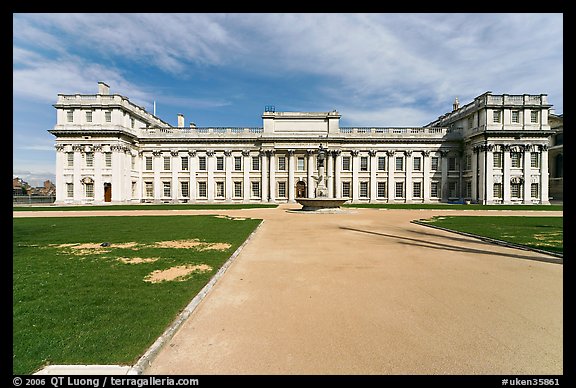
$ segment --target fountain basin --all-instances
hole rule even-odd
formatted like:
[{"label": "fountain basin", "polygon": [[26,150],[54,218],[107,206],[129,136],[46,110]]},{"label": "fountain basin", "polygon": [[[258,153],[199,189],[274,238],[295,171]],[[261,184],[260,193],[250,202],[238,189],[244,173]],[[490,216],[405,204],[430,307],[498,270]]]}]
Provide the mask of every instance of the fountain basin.
[{"label": "fountain basin", "polygon": [[297,198],[296,201],[303,206],[301,210],[304,211],[315,211],[330,210],[339,209],[341,205],[348,201],[348,198]]}]

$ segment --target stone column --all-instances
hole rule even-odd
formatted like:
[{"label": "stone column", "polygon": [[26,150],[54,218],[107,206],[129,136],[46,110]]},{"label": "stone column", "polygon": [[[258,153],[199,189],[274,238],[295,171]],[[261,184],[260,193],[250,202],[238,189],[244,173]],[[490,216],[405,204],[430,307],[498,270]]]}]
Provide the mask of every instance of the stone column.
[{"label": "stone column", "polygon": [[[157,150],[153,152],[153,166],[152,164],[154,177],[153,184],[154,196],[153,201],[158,202],[162,199],[162,183],[160,177],[160,171],[162,168],[162,152]],[[113,162],[114,164],[114,157]]]},{"label": "stone column", "polygon": [[72,148],[74,154],[73,165],[74,163],[73,170],[74,197],[74,202],[81,202],[84,198],[84,188],[81,180],[82,178],[81,174],[82,162],[83,162],[82,155],[82,145],[73,145]]},{"label": "stone column", "polygon": [[[102,153],[102,145],[96,144],[89,148],[92,153],[93,151],[93,163],[94,191],[94,198],[95,202],[104,202],[104,181],[102,175],[102,169],[104,165],[103,159],[104,155]],[[112,159],[112,176],[113,178],[122,171],[117,171],[118,166],[117,164],[118,162],[114,157],[115,152]],[[114,195],[117,190],[120,190],[120,187],[114,187],[114,184],[112,187],[112,194]],[[118,179],[115,180],[119,181]]]},{"label": "stone column", "polygon": [[260,153],[261,163],[260,161],[261,173],[261,201],[263,202],[267,202],[268,200],[268,166],[266,152],[262,150]]},{"label": "stone column", "polygon": [[548,158],[548,144],[544,144],[539,146],[540,152],[540,198],[541,204],[549,205],[549,181]]},{"label": "stone column", "polygon": [[196,202],[197,192],[197,183],[196,179],[197,163],[196,151],[193,150],[188,151],[189,159],[189,188],[190,202]]},{"label": "stone column", "polygon": [[479,196],[477,195],[479,194],[478,189],[478,170],[479,146],[474,146],[473,148],[472,161],[471,170],[472,168],[472,187],[471,194],[472,200],[477,200]]},{"label": "stone column", "polygon": [[394,160],[395,150],[390,150],[386,152],[387,156],[387,167],[388,179],[387,183],[388,197],[388,202],[393,204],[395,196],[395,188],[394,177],[395,165]]},{"label": "stone column", "polygon": [[294,149],[287,150],[288,158],[288,183],[287,181],[288,189],[288,202],[292,203],[295,202],[295,181],[294,183],[295,162]]},{"label": "stone column", "polygon": [[429,150],[423,150],[422,153],[422,160],[423,182],[423,188],[422,186],[423,194],[423,203],[430,203],[431,180],[430,175],[430,171],[431,163],[429,162],[430,152]]},{"label": "stone column", "polygon": [[313,159],[314,150],[310,149],[309,148],[306,152],[307,156],[307,184],[308,198],[314,198],[315,196],[315,183],[312,177],[313,176],[314,168],[314,157]]},{"label": "stone column", "polygon": [[445,150],[440,150],[441,156],[441,202],[448,202],[449,193],[448,192],[448,155],[449,151]]},{"label": "stone column", "polygon": [[412,159],[412,150],[404,150],[405,160],[405,183],[404,187],[405,191],[405,203],[412,203],[413,188],[412,175],[412,164],[413,166]]},{"label": "stone column", "polygon": [[207,180],[207,198],[208,202],[213,202],[215,197],[215,179],[214,181],[215,160],[214,156],[215,152],[212,150],[207,150],[206,153]]},{"label": "stone column", "polygon": [[171,157],[171,165],[170,163],[171,171],[171,195],[173,203],[178,203],[179,191],[178,178],[179,152],[175,150],[170,151]]},{"label": "stone column", "polygon": [[376,176],[377,172],[377,150],[369,150],[370,161],[369,165],[370,173],[370,181],[369,192],[370,202],[377,202],[377,180]]},{"label": "stone column", "polygon": [[526,144],[522,146],[523,152],[523,204],[532,204],[531,197],[531,154],[532,144]]},{"label": "stone column", "polygon": [[232,202],[233,194],[233,190],[232,175],[231,175],[233,168],[233,161],[232,154],[231,150],[224,150],[225,160],[225,165],[224,163],[225,170],[225,202]]},{"label": "stone column", "polygon": [[354,150],[350,152],[352,158],[351,162],[352,170],[352,182],[351,186],[352,194],[352,202],[354,203],[358,202],[359,196],[359,181],[358,177],[359,167],[359,151]]},{"label": "stone column", "polygon": [[145,167],[144,164],[144,154],[141,150],[137,152],[136,167],[138,171],[137,192],[138,203],[143,201],[145,195],[144,190],[143,171]]},{"label": "stone column", "polygon": [[246,203],[250,202],[251,192],[250,174],[251,164],[251,158],[249,150],[242,150],[243,162],[243,202]]},{"label": "stone column", "polygon": [[503,198],[503,204],[511,204],[510,187],[511,187],[510,180],[511,176],[510,175],[511,160],[510,155],[510,150],[511,148],[509,144],[503,145],[503,176],[502,180]]},{"label": "stone column", "polygon": [[326,160],[327,166],[326,171],[327,179],[327,194],[329,198],[334,198],[334,163],[333,152],[329,150],[327,150],[326,155],[327,155]]},{"label": "stone column", "polygon": [[56,197],[55,201],[58,203],[64,202],[67,198],[67,191],[66,182],[64,176],[64,170],[66,165],[67,167],[67,162],[65,150],[65,146],[62,144],[55,144],[56,154],[56,161],[55,165],[56,169],[55,179],[56,193]]},{"label": "stone column", "polygon": [[334,196],[337,198],[342,198],[341,185],[341,150],[335,150],[333,151],[334,161],[334,177],[335,175],[334,184]]},{"label": "stone column", "polygon": [[269,189],[269,202],[275,202],[276,200],[276,182],[275,171],[276,163],[275,150],[270,150],[267,152],[269,159],[269,163],[270,167],[269,168]]},{"label": "stone column", "polygon": [[481,147],[482,151],[484,151],[486,160],[485,159],[486,166],[483,177],[482,183],[482,187],[484,191],[484,198],[486,204],[494,204],[494,198],[493,194],[494,190],[493,188],[494,184],[493,162],[493,151],[494,147],[492,144],[488,144]]}]

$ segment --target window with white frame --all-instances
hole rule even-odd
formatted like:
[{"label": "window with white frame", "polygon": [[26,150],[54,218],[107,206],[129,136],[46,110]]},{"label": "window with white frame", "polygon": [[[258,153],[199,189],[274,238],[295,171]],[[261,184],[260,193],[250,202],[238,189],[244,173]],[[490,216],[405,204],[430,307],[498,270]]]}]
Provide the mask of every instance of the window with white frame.
[{"label": "window with white frame", "polygon": [[286,182],[284,181],[279,181],[278,184],[278,197],[283,198],[287,197],[286,196]]},{"label": "window with white frame", "polygon": [[297,160],[297,170],[300,171],[304,171],[305,169],[305,158],[303,157],[298,157]]},{"label": "window with white frame", "polygon": [[94,154],[91,152],[87,152],[83,155],[85,155],[85,166],[88,167],[93,167],[94,158]]},{"label": "window with white frame", "polygon": [[493,167],[496,168],[502,168],[502,152],[494,152],[493,155]]},{"label": "window with white frame", "polygon": [[67,122],[73,122],[73,112],[74,114],[73,110],[68,110],[67,113]]},{"label": "window with white frame", "polygon": [[216,197],[221,198],[225,196],[225,186],[223,181],[217,181],[216,184]]},{"label": "window with white frame", "polygon": [[364,156],[363,155],[360,159],[360,171],[368,171],[368,157]]},{"label": "window with white frame", "polygon": [[538,117],[539,111],[537,110],[532,110],[530,111],[531,117],[531,123],[538,123]]},{"label": "window with white frame", "polygon": [[457,171],[457,167],[458,163],[457,162],[457,158],[455,157],[449,157],[448,160],[448,171]]},{"label": "window with white frame", "polygon": [[93,198],[94,196],[94,184],[92,183],[85,183],[85,196],[88,198]]},{"label": "window with white frame", "polygon": [[520,121],[520,112],[517,110],[512,110],[511,113],[511,122],[514,123],[519,123]]},{"label": "window with white frame", "polygon": [[522,190],[522,185],[519,183],[511,183],[510,185],[510,189],[511,197],[514,198],[521,198]]},{"label": "window with white frame", "polygon": [[182,197],[189,197],[189,182],[187,181],[182,181],[180,182],[181,188],[181,193]]},{"label": "window with white frame", "polygon": [[439,186],[439,182],[435,181],[432,181],[430,184],[430,196],[433,198],[438,198],[439,196],[439,189],[438,191]]},{"label": "window with white frame", "polygon": [[199,171],[206,171],[206,156],[200,156],[198,157],[199,167]]},{"label": "window with white frame", "polygon": [[471,170],[472,168],[472,155],[470,154],[466,154],[465,157],[465,170]]},{"label": "window with white frame", "polygon": [[404,158],[400,156],[395,158],[395,170],[398,171],[403,171],[404,169]]},{"label": "window with white frame", "polygon": [[449,197],[453,198],[458,197],[458,182],[456,181],[449,181],[448,184]]},{"label": "window with white frame", "polygon": [[385,157],[380,156],[382,157],[378,157],[378,170],[381,171],[385,171],[386,169],[386,161]]},{"label": "window with white frame", "polygon": [[349,156],[343,156],[342,159],[342,170],[345,171],[350,171],[351,169],[351,164],[350,162],[351,160]]},{"label": "window with white frame", "polygon": [[152,171],[153,167],[153,160],[151,156],[146,156],[145,159],[145,169],[148,171]]},{"label": "window with white frame", "polygon": [[234,170],[237,171],[242,171],[242,157],[238,156],[235,156],[234,159]]},{"label": "window with white frame", "polygon": [[145,182],[145,194],[147,198],[151,198],[154,197],[154,193],[153,182]]},{"label": "window with white frame", "polygon": [[537,183],[531,183],[531,197],[534,198],[539,198],[539,184]]},{"label": "window with white frame", "polygon": [[431,170],[439,170],[439,158],[435,156],[431,157]]},{"label": "window with white frame", "polygon": [[131,184],[131,197],[134,198],[136,197],[137,191],[137,183],[136,181],[132,181]]},{"label": "window with white frame", "polygon": [[163,197],[171,197],[171,182],[167,181],[164,181],[162,182],[163,186]]},{"label": "window with white frame", "polygon": [[73,167],[74,165],[74,152],[67,152],[67,166],[69,167]]},{"label": "window with white frame", "polygon": [[465,197],[470,198],[472,197],[472,182],[471,180],[467,180],[465,186]]},{"label": "window with white frame", "polygon": [[224,157],[222,156],[217,156],[216,161],[216,170],[219,171],[224,171]]},{"label": "window with white frame", "polygon": [[87,110],[85,113],[86,122],[89,123],[91,123],[93,119],[92,114],[93,112],[91,110]]},{"label": "window with white frame", "polygon": [[109,122],[108,123],[112,121],[111,118],[111,111],[109,110],[107,110],[103,113],[105,113],[105,122]]},{"label": "window with white frame", "polygon": [[163,159],[163,165],[164,171],[170,171],[171,167],[171,157],[167,156],[164,156]]},{"label": "window with white frame", "polygon": [[395,182],[395,198],[403,198],[404,196],[404,182]]},{"label": "window with white frame", "polygon": [[70,198],[74,197],[74,184],[72,183],[66,183],[67,195],[68,198]]},{"label": "window with white frame", "polygon": [[106,152],[104,153],[105,157],[105,167],[107,168],[111,168],[112,166],[112,153],[110,152]]},{"label": "window with white frame", "polygon": [[136,167],[136,156],[132,155],[131,156],[131,168],[133,171]]},{"label": "window with white frame", "polygon": [[501,118],[502,112],[499,110],[494,110],[493,113],[493,122],[496,123],[501,123]]},{"label": "window with white frame", "polygon": [[377,184],[377,197],[382,198],[383,198],[387,197],[386,182],[387,181],[378,181]]},{"label": "window with white frame", "polygon": [[413,197],[418,198],[420,198],[422,195],[422,183],[420,182],[413,182]]},{"label": "window with white frame", "polygon": [[286,169],[286,157],[284,156],[278,156],[278,170],[281,171],[285,171]]},{"label": "window with white frame", "polygon": [[359,193],[361,198],[367,198],[368,196],[368,182],[364,181],[363,181],[361,182],[360,183],[360,188]]},{"label": "window with white frame", "polygon": [[201,182],[198,182],[198,197],[201,198],[206,198],[207,196],[207,182],[203,181],[199,181]]},{"label": "window with white frame", "polygon": [[242,182],[240,181],[235,181],[234,184],[234,196],[237,198],[242,197]]},{"label": "window with white frame", "polygon": [[342,182],[342,196],[345,197],[350,197],[351,195],[350,186],[350,182],[346,181],[344,182]]},{"label": "window with white frame", "polygon": [[520,168],[522,165],[522,154],[518,152],[511,152],[510,157],[511,155],[511,167],[514,168]]},{"label": "window with white frame", "polygon": [[413,160],[413,171],[421,171],[421,157],[414,157]]},{"label": "window with white frame", "polygon": [[502,198],[502,183],[494,183],[493,188],[493,197],[496,198]]},{"label": "window with white frame", "polygon": [[252,171],[259,171],[260,169],[260,158],[257,156],[253,156],[252,159]]},{"label": "window with white frame", "polygon": [[539,168],[539,156],[540,156],[538,152],[531,152],[530,157],[531,164],[531,168]]},{"label": "window with white frame", "polygon": [[468,118],[468,129],[472,129],[474,124],[474,119],[473,115],[470,115]]},{"label": "window with white frame", "polygon": [[252,197],[260,198],[260,182],[258,181],[252,181],[251,184]]}]

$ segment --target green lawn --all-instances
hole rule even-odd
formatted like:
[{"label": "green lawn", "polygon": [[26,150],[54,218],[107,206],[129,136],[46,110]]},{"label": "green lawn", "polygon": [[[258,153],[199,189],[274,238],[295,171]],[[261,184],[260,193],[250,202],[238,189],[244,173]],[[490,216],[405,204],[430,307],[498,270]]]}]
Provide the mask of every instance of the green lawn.
[{"label": "green lawn", "polygon": [[101,210],[203,210],[226,209],[239,209],[262,208],[273,208],[277,207],[277,204],[134,204],[130,205],[86,205],[70,206],[66,205],[58,206],[54,205],[48,206],[13,206],[13,211],[68,211]]},{"label": "green lawn", "polygon": [[563,211],[563,205],[490,205],[472,204],[468,205],[462,204],[448,204],[444,203],[432,204],[381,204],[374,203],[372,204],[344,204],[343,207],[366,208],[404,209],[423,209],[466,210],[520,210],[524,211],[528,210],[541,211]]},{"label": "green lawn", "polygon": [[436,216],[426,220],[419,220],[419,222],[448,229],[472,234],[508,242],[532,248],[548,251],[554,253],[563,253],[563,217],[498,216]]},{"label": "green lawn", "polygon": [[[71,218],[13,218],[13,374],[29,374],[47,364],[115,364],[132,365],[159,336],[257,226],[262,221],[255,219],[233,219],[207,215],[195,216],[85,217]],[[182,278],[154,283],[146,281],[153,271],[195,265],[197,269]],[[168,241],[187,240],[188,247],[172,247]],[[111,243],[108,247],[100,247],[103,242]],[[126,263],[129,259],[141,263]]]}]

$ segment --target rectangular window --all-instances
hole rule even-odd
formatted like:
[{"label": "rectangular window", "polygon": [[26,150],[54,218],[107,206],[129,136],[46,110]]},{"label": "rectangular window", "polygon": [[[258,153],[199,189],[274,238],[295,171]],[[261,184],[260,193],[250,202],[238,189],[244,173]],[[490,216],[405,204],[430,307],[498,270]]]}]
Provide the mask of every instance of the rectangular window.
[{"label": "rectangular window", "polygon": [[74,153],[72,152],[68,152],[67,155],[67,163],[68,167],[73,167],[74,165]]},{"label": "rectangular window", "polygon": [[350,161],[350,157],[346,156],[345,156],[343,157],[342,158],[342,170],[345,171],[349,171],[351,170]]},{"label": "rectangular window", "polygon": [[439,158],[437,157],[431,157],[431,170],[438,170],[439,168]]},{"label": "rectangular window", "polygon": [[413,197],[418,198],[420,198],[422,193],[421,188],[422,188],[421,183],[422,182],[413,182]]},{"label": "rectangular window", "polygon": [[206,171],[206,157],[204,156],[200,156],[198,157],[199,165],[199,170],[202,171]]},{"label": "rectangular window", "polygon": [[91,123],[92,121],[92,112],[93,111],[89,110],[85,112],[86,116],[86,122]]},{"label": "rectangular window", "polygon": [[171,157],[163,157],[163,167],[165,171],[169,171],[171,168]]},{"label": "rectangular window", "polygon": [[386,169],[386,161],[385,157],[378,157],[378,170],[381,171],[385,171]]},{"label": "rectangular window", "polygon": [[225,194],[225,189],[224,191],[225,185],[224,187],[224,182],[220,181],[218,182],[216,182],[216,197],[222,198]]},{"label": "rectangular window", "polygon": [[458,188],[457,183],[459,182],[453,181],[449,182],[448,183],[449,197],[453,198],[458,197]]},{"label": "rectangular window", "polygon": [[342,182],[342,196],[345,197],[350,197],[350,182]]},{"label": "rectangular window", "polygon": [[396,171],[403,171],[404,169],[404,158],[402,157],[396,157],[395,161]]},{"label": "rectangular window", "polygon": [[131,186],[131,197],[134,198],[136,197],[137,183],[136,181],[132,181]]},{"label": "rectangular window", "polygon": [[145,190],[146,196],[147,198],[151,198],[154,196],[153,183],[154,182],[145,182]]},{"label": "rectangular window", "polygon": [[517,110],[512,110],[511,115],[511,119],[512,123],[519,123],[520,121],[519,111]]},{"label": "rectangular window", "polygon": [[500,183],[494,183],[493,190],[493,196],[496,198],[502,198],[502,184]]},{"label": "rectangular window", "polygon": [[112,167],[112,153],[110,152],[106,152],[105,154],[104,152],[105,160],[105,167],[108,168]]},{"label": "rectangular window", "polygon": [[237,171],[242,171],[242,157],[236,156],[234,158],[234,170]]},{"label": "rectangular window", "polygon": [[74,195],[74,184],[72,183],[68,183],[66,184],[67,192],[67,196],[68,198],[72,198]]},{"label": "rectangular window", "polygon": [[438,198],[438,182],[431,182],[430,190],[430,194],[432,198]]},{"label": "rectangular window", "polygon": [[93,198],[94,196],[94,184],[92,183],[86,183],[85,186],[85,193],[87,198]]},{"label": "rectangular window", "polygon": [[217,164],[216,169],[218,171],[224,171],[224,157],[220,156],[219,155],[216,159]]},{"label": "rectangular window", "polygon": [[304,171],[305,167],[305,161],[304,157],[298,157],[297,160],[297,170],[300,171]]},{"label": "rectangular window", "polygon": [[259,171],[260,169],[260,158],[257,156],[253,156],[252,159],[252,171]]},{"label": "rectangular window", "polygon": [[472,129],[474,124],[474,119],[473,115],[472,115],[468,117],[468,129]]},{"label": "rectangular window", "polygon": [[511,197],[514,198],[520,198],[522,190],[521,189],[521,184],[517,183],[511,183],[510,187],[511,191]]},{"label": "rectangular window", "polygon": [[112,111],[109,110],[105,111],[105,122],[109,122],[113,121],[111,119],[111,112]]},{"label": "rectangular window", "polygon": [[86,167],[93,167],[93,158],[94,154],[91,152],[86,152],[85,155]]},{"label": "rectangular window", "polygon": [[465,157],[465,169],[467,170],[471,170],[472,168],[472,156],[471,154],[467,154]]},{"label": "rectangular window", "polygon": [[421,157],[414,157],[413,160],[413,170],[416,171],[421,171]]},{"label": "rectangular window", "polygon": [[539,168],[539,153],[537,152],[531,152],[530,157],[531,163],[531,167],[534,168]]},{"label": "rectangular window", "polygon": [[133,171],[136,167],[136,156],[132,155],[131,156],[131,168]]},{"label": "rectangular window", "polygon": [[539,184],[537,183],[531,183],[531,197],[534,198],[539,198]]},{"label": "rectangular window", "polygon": [[132,117],[130,117],[130,127],[133,129],[135,126],[135,119]]},{"label": "rectangular window", "polygon": [[502,168],[502,153],[500,152],[494,152],[493,155],[493,167],[496,168]]},{"label": "rectangular window", "polygon": [[207,196],[207,182],[201,181],[203,182],[198,182],[198,197],[202,198],[206,198]]},{"label": "rectangular window", "polygon": [[493,113],[493,122],[496,123],[500,123],[501,121],[501,111],[499,110],[494,110]]},{"label": "rectangular window", "polygon": [[384,181],[381,181],[377,182],[377,195],[379,198],[383,198],[387,197],[386,182]]},{"label": "rectangular window", "polygon": [[278,196],[281,198],[285,198],[286,196],[286,182],[282,181],[283,182],[278,182]]},{"label": "rectangular window", "polygon": [[189,182],[187,181],[182,181],[181,184],[181,193],[182,197],[189,197]]},{"label": "rectangular window", "polygon": [[153,163],[152,157],[148,156],[146,156],[145,159],[145,166],[147,171],[152,171],[153,167]]},{"label": "rectangular window", "polygon": [[404,182],[396,182],[395,185],[395,198],[403,198],[404,196]]},{"label": "rectangular window", "polygon": [[531,110],[531,123],[538,123],[538,111],[536,110]]},{"label": "rectangular window", "polygon": [[181,156],[181,167],[182,171],[188,171],[189,169],[189,158],[187,156],[183,156],[182,158]]},{"label": "rectangular window", "polygon": [[73,110],[68,110],[67,113],[67,122],[73,122]]},{"label": "rectangular window", "polygon": [[260,182],[256,181],[252,181],[251,183],[252,197],[260,197]]},{"label": "rectangular window", "polygon": [[234,196],[238,198],[238,197],[242,197],[242,182],[238,181],[235,181],[234,184]]},{"label": "rectangular window", "polygon": [[360,197],[365,198],[369,197],[368,196],[368,182],[362,181],[364,182],[360,182]]},{"label": "rectangular window", "polygon": [[278,170],[281,171],[285,171],[286,169],[286,157],[284,156],[279,156],[278,159]]},{"label": "rectangular window", "polygon": [[455,171],[457,170],[456,165],[456,157],[449,157],[448,160],[448,171]]},{"label": "rectangular window", "polygon": [[368,157],[362,156],[360,159],[360,163],[361,163],[360,167],[360,171],[368,171]]},{"label": "rectangular window", "polygon": [[472,197],[472,181],[466,181],[466,190],[465,197],[470,198]]},{"label": "rectangular window", "polygon": [[520,168],[521,166],[522,154],[518,152],[512,152],[511,155],[511,167],[516,168]]},{"label": "rectangular window", "polygon": [[163,196],[166,197],[171,197],[171,182],[168,181],[164,181],[163,184]]}]

